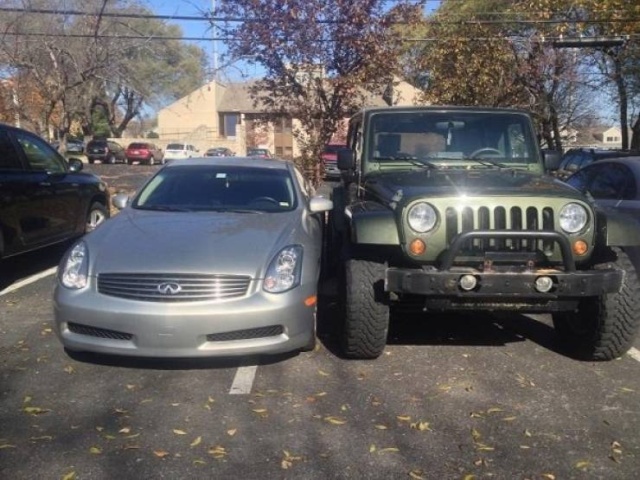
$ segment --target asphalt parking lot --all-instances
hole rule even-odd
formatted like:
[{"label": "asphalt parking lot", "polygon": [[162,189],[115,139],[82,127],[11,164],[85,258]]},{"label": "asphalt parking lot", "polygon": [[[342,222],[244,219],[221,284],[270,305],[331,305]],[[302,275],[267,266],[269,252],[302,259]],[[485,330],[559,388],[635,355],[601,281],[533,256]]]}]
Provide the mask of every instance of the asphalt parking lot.
[{"label": "asphalt parking lot", "polygon": [[[109,479],[113,478],[356,479],[635,479],[640,465],[640,341],[621,359],[606,363],[582,362],[568,357],[557,349],[554,332],[546,316],[486,315],[407,317],[395,319],[385,354],[376,361],[350,361],[339,358],[334,331],[340,319],[331,279],[321,286],[318,347],[312,352],[273,358],[246,358],[238,360],[162,361],[93,357],[69,358],[51,330],[54,269],[64,251],[64,245],[4,261],[0,267],[0,478]],[[101,174],[115,191],[133,191],[156,167],[117,165],[85,165]]]}]

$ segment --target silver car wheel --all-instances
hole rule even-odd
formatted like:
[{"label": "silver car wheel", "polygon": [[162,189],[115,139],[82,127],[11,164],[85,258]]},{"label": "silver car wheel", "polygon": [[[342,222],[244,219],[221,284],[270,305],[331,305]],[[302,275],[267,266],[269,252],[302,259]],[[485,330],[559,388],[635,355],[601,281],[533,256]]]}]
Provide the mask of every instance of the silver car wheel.
[{"label": "silver car wheel", "polygon": [[85,233],[88,233],[94,230],[108,218],[107,213],[105,208],[102,204],[95,202],[91,207],[87,216],[87,219],[85,227]]}]

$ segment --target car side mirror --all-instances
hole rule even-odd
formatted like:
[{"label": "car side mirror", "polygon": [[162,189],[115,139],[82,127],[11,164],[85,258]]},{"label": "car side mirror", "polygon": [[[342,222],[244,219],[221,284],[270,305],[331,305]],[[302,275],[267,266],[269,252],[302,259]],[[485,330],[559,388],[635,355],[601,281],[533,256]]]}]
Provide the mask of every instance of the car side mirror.
[{"label": "car side mirror", "polygon": [[316,213],[329,211],[333,209],[333,201],[323,196],[313,196],[310,200],[309,205],[309,209],[312,213]]},{"label": "car side mirror", "polygon": [[551,171],[558,170],[561,160],[561,152],[555,150],[547,149],[543,149],[543,156],[544,166],[545,170]]},{"label": "car side mirror", "polygon": [[113,206],[120,210],[124,209],[128,204],[129,202],[129,198],[128,194],[120,193],[113,196],[112,201]]},{"label": "car side mirror", "polygon": [[338,169],[343,170],[353,170],[355,167],[355,160],[353,150],[346,148],[338,150],[337,155],[337,163]]},{"label": "car side mirror", "polygon": [[74,172],[78,172],[82,170],[83,168],[83,163],[80,159],[76,158],[70,158],[68,159],[69,167],[69,171]]}]

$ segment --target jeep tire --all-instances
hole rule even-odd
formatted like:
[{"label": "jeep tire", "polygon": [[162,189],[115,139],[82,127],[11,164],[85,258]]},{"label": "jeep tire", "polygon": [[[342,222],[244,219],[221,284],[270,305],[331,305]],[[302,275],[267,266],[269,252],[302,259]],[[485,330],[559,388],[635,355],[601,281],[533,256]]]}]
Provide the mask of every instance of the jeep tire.
[{"label": "jeep tire", "polygon": [[344,321],[341,337],[341,350],[345,357],[356,359],[375,359],[381,355],[386,345],[389,323],[390,312],[384,289],[385,264],[366,260],[347,258],[341,277],[341,290]]},{"label": "jeep tire", "polygon": [[581,359],[602,361],[616,359],[628,351],[640,326],[640,286],[635,268],[626,253],[616,247],[613,252],[618,256],[616,261],[596,266],[599,270],[615,266],[625,271],[620,292],[606,294],[581,300],[577,310],[573,312],[559,312],[552,315],[554,325],[562,345],[568,352]]}]

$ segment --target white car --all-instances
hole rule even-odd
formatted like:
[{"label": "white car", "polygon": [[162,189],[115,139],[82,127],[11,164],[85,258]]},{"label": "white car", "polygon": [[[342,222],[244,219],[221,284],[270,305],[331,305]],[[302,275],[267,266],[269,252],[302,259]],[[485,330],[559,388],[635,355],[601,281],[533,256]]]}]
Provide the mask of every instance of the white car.
[{"label": "white car", "polygon": [[165,161],[176,160],[180,160],[195,157],[200,152],[192,144],[180,143],[172,143],[167,145],[164,157]]}]

